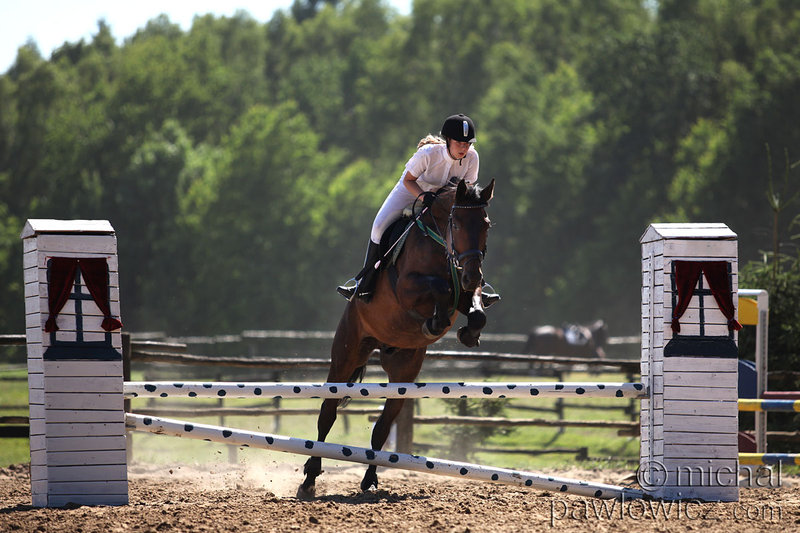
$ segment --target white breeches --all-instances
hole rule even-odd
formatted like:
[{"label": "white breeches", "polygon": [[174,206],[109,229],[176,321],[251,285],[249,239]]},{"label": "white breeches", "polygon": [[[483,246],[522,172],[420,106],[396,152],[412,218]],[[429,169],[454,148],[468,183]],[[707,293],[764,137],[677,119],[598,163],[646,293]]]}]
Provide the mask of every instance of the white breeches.
[{"label": "white breeches", "polygon": [[373,224],[370,237],[372,242],[379,244],[381,237],[386,229],[395,221],[399,219],[402,214],[404,208],[414,202],[415,198],[413,194],[406,189],[404,185],[400,182],[395,186],[386,199],[376,215]]}]

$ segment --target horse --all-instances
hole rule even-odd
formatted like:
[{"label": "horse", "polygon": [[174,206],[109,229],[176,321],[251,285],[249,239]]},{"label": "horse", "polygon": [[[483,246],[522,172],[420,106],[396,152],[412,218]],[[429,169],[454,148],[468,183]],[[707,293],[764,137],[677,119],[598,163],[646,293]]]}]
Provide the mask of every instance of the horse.
[{"label": "horse", "polygon": [[598,320],[589,325],[569,324],[559,327],[548,325],[535,327],[530,332],[524,348],[525,353],[544,355],[555,355],[575,357],[582,357],[603,359],[606,357],[604,346],[608,338],[608,329],[606,323],[602,320]]},{"label": "horse", "polygon": [[[443,337],[450,329],[459,312],[467,316],[467,325],[458,330],[458,339],[467,346],[477,346],[486,318],[481,299],[482,266],[490,222],[485,210],[493,196],[494,179],[484,188],[468,185],[463,179],[455,186],[440,190],[433,204],[418,215],[408,231],[403,249],[392,266],[379,271],[371,301],[355,298],[347,302],[334,336],[327,382],[357,382],[363,379],[368,359],[373,351],[380,351],[380,362],[390,382],[413,382],[419,374],[428,346]],[[401,410],[405,399],[386,399],[383,410],[372,431],[371,446],[373,450],[381,450],[389,434],[392,423]],[[340,399],[325,399],[321,406],[317,424],[318,441],[324,441],[335,421]],[[305,478],[298,490],[298,497],[307,499],[315,495],[315,479],[322,473],[320,457],[310,457],[304,467]],[[362,492],[378,486],[376,466],[370,464],[360,485]]]}]

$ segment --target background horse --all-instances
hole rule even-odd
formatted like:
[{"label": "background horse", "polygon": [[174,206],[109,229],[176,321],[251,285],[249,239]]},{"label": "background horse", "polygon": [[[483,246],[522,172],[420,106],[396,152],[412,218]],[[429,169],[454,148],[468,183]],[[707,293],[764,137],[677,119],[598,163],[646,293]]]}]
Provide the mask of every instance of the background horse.
[{"label": "background horse", "polygon": [[578,357],[597,358],[602,359],[606,356],[604,346],[608,338],[608,329],[606,323],[602,320],[598,320],[589,325],[569,324],[559,327],[546,325],[533,328],[529,334],[524,349],[525,353],[544,355],[556,355]]},{"label": "background horse", "polygon": [[[375,350],[380,350],[380,361],[391,382],[413,382],[419,374],[427,347],[448,333],[459,311],[467,316],[468,325],[459,329],[459,339],[469,346],[475,346],[486,320],[481,301],[482,264],[490,222],[485,210],[493,195],[494,179],[486,188],[470,187],[462,179],[456,187],[441,191],[431,207],[419,216],[419,223],[411,227],[402,252],[394,265],[380,272],[372,299],[369,303],[357,298],[347,303],[335,334],[331,351],[331,362],[327,382],[356,382],[363,378],[369,356]],[[404,399],[387,399],[382,412],[373,429],[371,440],[371,449],[380,450],[386,441],[393,421],[403,406]],[[325,399],[322,404],[317,424],[319,441],[324,441],[334,423],[339,399]],[[304,466],[305,479],[298,491],[298,497],[314,496],[316,479],[321,473],[321,457],[311,457]],[[365,491],[378,484],[375,465],[370,465],[361,483],[361,489]]]}]

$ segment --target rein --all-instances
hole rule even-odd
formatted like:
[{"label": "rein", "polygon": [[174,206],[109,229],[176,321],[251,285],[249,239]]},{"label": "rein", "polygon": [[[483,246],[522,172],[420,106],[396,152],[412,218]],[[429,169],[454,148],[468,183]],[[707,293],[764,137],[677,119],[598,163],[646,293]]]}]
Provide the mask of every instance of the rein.
[{"label": "rein", "polygon": [[[446,240],[438,231],[438,224],[435,231],[421,220],[421,216],[416,219],[416,224],[421,230],[425,236],[429,237],[435,242],[445,248],[445,252],[451,272],[451,276],[455,295],[451,313],[458,308],[461,290],[461,285],[458,274],[459,270],[463,269],[461,262],[465,257],[479,256],[482,260],[484,254],[481,250],[473,249],[459,254],[455,249],[453,234],[453,214],[455,209],[486,208],[488,203],[473,205],[452,205],[447,224],[450,240],[449,247]],[[434,218],[434,225],[436,225],[435,216]]]}]

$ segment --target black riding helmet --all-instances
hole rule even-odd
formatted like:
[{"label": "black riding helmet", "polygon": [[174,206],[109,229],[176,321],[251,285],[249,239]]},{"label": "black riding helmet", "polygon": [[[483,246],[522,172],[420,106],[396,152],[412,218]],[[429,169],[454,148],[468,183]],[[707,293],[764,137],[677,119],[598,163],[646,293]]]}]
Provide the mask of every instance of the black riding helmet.
[{"label": "black riding helmet", "polygon": [[475,136],[475,127],[471,118],[463,114],[458,114],[447,117],[441,129],[441,136],[461,142],[467,142],[474,143],[476,139]]}]

